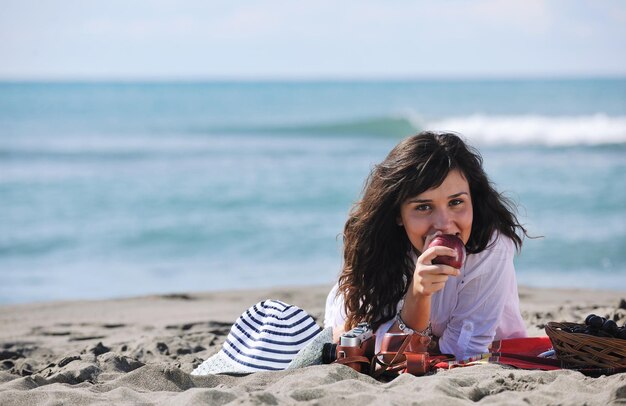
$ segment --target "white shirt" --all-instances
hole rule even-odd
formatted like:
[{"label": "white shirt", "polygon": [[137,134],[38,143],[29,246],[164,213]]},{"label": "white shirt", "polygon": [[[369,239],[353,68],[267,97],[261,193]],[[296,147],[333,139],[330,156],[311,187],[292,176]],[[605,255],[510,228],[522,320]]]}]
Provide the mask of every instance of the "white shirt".
[{"label": "white shirt", "polygon": [[[434,335],[440,337],[439,346],[442,353],[454,354],[459,360],[475,354],[486,353],[489,345],[495,340],[528,336],[519,308],[519,300],[513,258],[515,251],[514,243],[510,238],[494,234],[487,248],[480,253],[468,255],[459,277],[450,277],[442,290],[432,294],[430,318]],[[327,297],[324,326],[343,326],[346,318],[342,296],[335,297],[338,287],[336,283]],[[376,351],[380,351],[380,343],[383,336],[394,323],[393,319],[382,324],[376,332]]]}]

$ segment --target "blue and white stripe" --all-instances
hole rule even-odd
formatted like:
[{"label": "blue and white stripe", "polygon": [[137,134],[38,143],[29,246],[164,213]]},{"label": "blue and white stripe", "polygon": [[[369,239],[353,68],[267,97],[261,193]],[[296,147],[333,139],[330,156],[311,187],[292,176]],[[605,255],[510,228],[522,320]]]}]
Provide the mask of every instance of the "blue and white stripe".
[{"label": "blue and white stripe", "polygon": [[242,370],[249,372],[285,369],[299,351],[317,335],[321,330],[310,315],[301,309],[277,300],[267,300],[258,303],[243,313],[235,322],[221,350],[226,356],[241,366]]}]

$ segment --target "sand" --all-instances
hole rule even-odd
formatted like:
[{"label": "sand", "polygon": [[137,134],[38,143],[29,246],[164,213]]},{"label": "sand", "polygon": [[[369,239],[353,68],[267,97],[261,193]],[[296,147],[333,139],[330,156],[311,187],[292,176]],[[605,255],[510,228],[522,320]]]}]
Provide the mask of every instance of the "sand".
[{"label": "sand", "polygon": [[[423,377],[403,375],[389,382],[379,382],[344,366],[325,365],[287,371],[258,373],[245,376],[190,376],[190,372],[202,361],[219,350],[234,320],[249,306],[263,299],[279,299],[302,307],[321,323],[328,286],[167,295],[100,301],[75,301],[0,306],[0,405],[67,404],[269,404],[276,405],[302,402],[327,405],[401,404],[460,405],[470,404],[543,405],[563,404],[590,405],[626,404],[626,373],[591,378],[570,370],[544,372],[520,370],[498,365],[483,365],[437,372]],[[626,298],[626,292],[520,288],[523,315],[530,335],[545,335],[543,328],[548,321],[581,321],[589,312],[626,321],[626,309],[620,308],[620,301]]]}]

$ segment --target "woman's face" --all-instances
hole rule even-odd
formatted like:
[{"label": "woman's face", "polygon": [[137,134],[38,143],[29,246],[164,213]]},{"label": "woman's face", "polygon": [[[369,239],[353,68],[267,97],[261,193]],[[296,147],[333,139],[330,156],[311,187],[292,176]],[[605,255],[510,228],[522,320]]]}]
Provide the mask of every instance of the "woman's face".
[{"label": "woman's face", "polygon": [[469,185],[462,173],[458,170],[451,170],[439,187],[430,189],[416,196],[409,198],[401,205],[400,216],[397,220],[399,225],[403,226],[411,243],[419,252],[423,252],[426,244],[437,234],[453,234],[461,238],[464,244],[468,242],[471,232],[473,217],[473,209]]}]

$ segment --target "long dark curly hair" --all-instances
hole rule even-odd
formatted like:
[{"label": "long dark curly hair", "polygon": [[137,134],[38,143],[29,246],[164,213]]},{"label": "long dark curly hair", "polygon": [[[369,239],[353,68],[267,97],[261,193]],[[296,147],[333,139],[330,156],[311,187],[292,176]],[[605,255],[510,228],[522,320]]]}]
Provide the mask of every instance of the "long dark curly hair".
[{"label": "long dark curly hair", "polygon": [[394,317],[397,304],[406,293],[410,284],[415,265],[410,253],[413,248],[403,227],[396,225],[402,203],[409,198],[441,185],[451,170],[458,169],[465,177],[469,184],[473,208],[473,220],[470,237],[466,247],[469,254],[484,250],[495,231],[512,239],[519,251],[522,244],[521,235],[527,235],[526,230],[519,222],[515,214],[515,206],[495,189],[482,168],[482,158],[477,150],[467,144],[457,135],[450,133],[421,132],[400,142],[379,165],[375,166],[367,179],[361,198],[351,209],[344,228],[344,262],[338,285],[338,295],[343,295],[347,318],[345,328],[350,329],[362,321],[368,321],[375,329],[382,323]]}]

